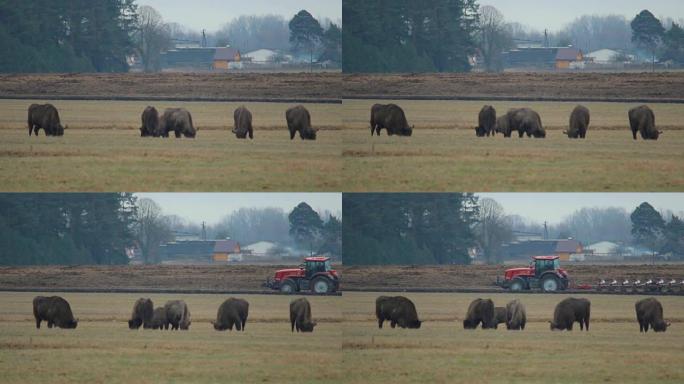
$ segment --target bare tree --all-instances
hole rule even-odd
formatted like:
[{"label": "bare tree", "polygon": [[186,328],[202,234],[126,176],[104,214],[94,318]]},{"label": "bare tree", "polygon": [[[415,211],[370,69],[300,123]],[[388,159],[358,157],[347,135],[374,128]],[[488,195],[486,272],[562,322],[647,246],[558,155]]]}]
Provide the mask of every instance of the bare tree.
[{"label": "bare tree", "polygon": [[170,34],[168,26],[165,24],[160,14],[153,8],[149,6],[142,6],[139,8],[138,31],[138,48],[144,67],[144,72],[156,72],[161,71],[161,52],[170,46]]},{"label": "bare tree", "polygon": [[512,239],[512,231],[507,217],[501,205],[493,199],[486,198],[480,200],[479,215],[479,221],[477,227],[478,242],[484,253],[484,256],[487,263],[498,263],[502,261],[500,254],[501,246]]},{"label": "bare tree", "polygon": [[137,218],[137,226],[136,237],[143,256],[143,261],[145,264],[156,263],[160,262],[158,251],[159,246],[163,241],[171,241],[172,235],[165,217],[162,214],[161,208],[151,199],[142,199],[138,201]]},{"label": "bare tree", "polygon": [[480,8],[479,31],[479,41],[480,51],[485,63],[485,67],[488,72],[499,72],[503,71],[502,54],[504,50],[511,48],[513,45],[512,37],[509,33],[502,14],[499,10],[492,6],[487,5]]}]

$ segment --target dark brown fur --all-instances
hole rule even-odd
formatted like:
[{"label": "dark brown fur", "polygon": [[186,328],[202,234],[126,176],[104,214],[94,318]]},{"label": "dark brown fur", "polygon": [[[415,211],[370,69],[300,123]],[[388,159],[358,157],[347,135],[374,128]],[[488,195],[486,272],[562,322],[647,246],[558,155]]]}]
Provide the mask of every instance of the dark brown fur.
[{"label": "dark brown fur", "polygon": [[376,131],[378,136],[380,136],[381,129],[385,128],[389,136],[395,135],[402,136],[411,136],[412,134],[413,127],[408,124],[405,114],[402,108],[395,104],[389,104],[385,105],[379,104],[374,104],[371,109],[371,116],[370,121],[372,137]]},{"label": "dark brown fur", "polygon": [[476,136],[481,137],[488,136],[495,136],[496,132],[496,121],[497,123],[496,111],[493,107],[489,105],[485,105],[479,113],[478,117],[478,121],[479,125],[475,128]]},{"label": "dark brown fur", "polygon": [[141,116],[142,125],[140,126],[141,137],[160,137],[159,124],[159,116],[158,112],[155,108],[151,106],[147,106],[143,112]]},{"label": "dark brown fur", "polygon": [[661,303],[655,298],[645,298],[635,303],[636,316],[640,327],[640,332],[648,332],[649,326],[656,332],[665,332],[670,325],[670,323],[666,323],[663,318],[663,308]]},{"label": "dark brown fur", "polygon": [[472,301],[469,306],[467,312],[466,317],[463,321],[463,325],[464,329],[476,329],[481,324],[483,329],[491,329],[496,328],[495,320],[494,305],[492,299],[483,299],[479,298]]},{"label": "dark brown fur", "polygon": [[570,118],[569,127],[568,131],[565,131],[569,138],[573,138],[574,139],[579,138],[584,139],[590,123],[590,113],[589,109],[581,105],[577,105],[571,114]]},{"label": "dark brown fur", "polygon": [[517,130],[520,138],[522,138],[525,134],[529,137],[542,138],[546,138],[546,133],[543,127],[540,116],[538,113],[528,108],[522,108],[518,109],[513,109],[508,112],[510,131]]},{"label": "dark brown fur", "polygon": [[391,297],[385,296],[381,296],[376,299],[376,315],[379,328],[382,328],[383,322],[386,320],[390,321],[391,328],[395,328],[397,324],[402,328],[417,329],[421,327],[421,322],[418,317],[414,303],[406,297],[400,296]]},{"label": "dark brown fur", "polygon": [[505,115],[498,117],[496,121],[495,127],[495,131],[504,135],[504,137],[510,137],[512,132],[510,127],[509,120],[509,116],[510,115],[506,114]]},{"label": "dark brown fur", "polygon": [[69,303],[61,297],[57,296],[46,297],[42,296],[36,296],[33,301],[33,312],[36,323],[36,328],[40,329],[41,322],[46,320],[48,328],[56,327],[70,329],[75,329],[78,323],[78,319],[74,319]]},{"label": "dark brown fur", "polygon": [[500,324],[506,324],[507,320],[507,309],[504,307],[495,307],[494,310],[494,328],[498,328],[499,323]]},{"label": "dark brown fur", "polygon": [[634,141],[637,140],[637,132],[639,132],[643,140],[658,140],[659,136],[663,132],[656,129],[655,120],[655,116],[652,110],[648,106],[642,105],[643,106],[636,107],[630,110],[628,114]]},{"label": "dark brown fur", "polygon": [[574,322],[578,322],[581,329],[589,330],[590,312],[590,301],[582,298],[567,298],[560,302],[555,308],[553,321],[550,324],[550,330],[565,330],[572,331]]},{"label": "dark brown fur", "polygon": [[507,311],[507,322],[506,320],[507,329],[512,330],[524,330],[526,322],[526,313],[525,308],[521,302],[517,298],[509,302],[506,307]]},{"label": "dark brown fur", "polygon": [[218,310],[216,322],[213,323],[214,329],[219,331],[223,331],[227,329],[232,331],[234,325],[237,331],[244,331],[248,315],[249,304],[246,300],[235,298],[229,298],[221,304]]},{"label": "dark brown fur", "polygon": [[316,140],[316,137],[318,129],[313,129],[311,125],[311,119],[309,111],[303,106],[299,105],[288,109],[286,112],[286,119],[291,140],[294,139],[296,133],[299,132],[300,138],[304,140]]},{"label": "dark brown fur", "polygon": [[159,124],[161,135],[165,137],[169,137],[169,132],[174,132],[176,138],[180,138],[182,135],[188,138],[195,138],[197,131],[194,126],[191,115],[185,108],[169,108],[164,111]]},{"label": "dark brown fur", "polygon": [[309,301],[305,298],[294,299],[290,304],[290,313],[291,329],[293,333],[295,329],[299,332],[312,332],[317,323],[311,319],[311,307]]},{"label": "dark brown fur", "polygon": [[46,136],[63,136],[65,127],[61,126],[60,118],[57,109],[51,104],[45,104],[41,105],[37,104],[32,104],[28,110],[28,121],[29,135],[30,137],[34,131],[37,137],[40,129],[44,129]]},{"label": "dark brown fur", "polygon": [[165,307],[158,307],[154,309],[152,319],[150,322],[150,328],[153,329],[160,329],[158,330],[168,329],[168,325],[166,311]]},{"label": "dark brown fur", "polygon": [[234,129],[231,131],[240,139],[245,139],[248,135],[250,139],[253,139],[252,114],[248,109],[243,106],[241,106],[234,111]]},{"label": "dark brown fur", "polygon": [[131,318],[128,322],[130,329],[137,329],[141,326],[146,329],[151,327],[151,322],[153,315],[154,310],[153,303],[150,298],[139,298],[134,304],[132,313]]},{"label": "dark brown fur", "polygon": [[187,306],[185,302],[181,300],[173,300],[169,301],[165,304],[166,318],[167,322],[171,327],[172,330],[188,330],[191,323],[191,318],[190,313]]}]

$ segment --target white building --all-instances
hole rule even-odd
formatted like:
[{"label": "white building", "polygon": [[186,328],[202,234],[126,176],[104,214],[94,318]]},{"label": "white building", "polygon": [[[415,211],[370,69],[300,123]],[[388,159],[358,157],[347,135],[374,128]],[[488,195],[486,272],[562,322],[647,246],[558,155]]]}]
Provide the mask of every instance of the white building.
[{"label": "white building", "polygon": [[[280,54],[281,52],[269,49],[258,49],[244,54],[244,58],[251,61],[253,63],[260,64],[273,63],[273,57]],[[292,56],[287,54],[280,55],[283,57],[285,62],[288,62],[292,60]]]}]

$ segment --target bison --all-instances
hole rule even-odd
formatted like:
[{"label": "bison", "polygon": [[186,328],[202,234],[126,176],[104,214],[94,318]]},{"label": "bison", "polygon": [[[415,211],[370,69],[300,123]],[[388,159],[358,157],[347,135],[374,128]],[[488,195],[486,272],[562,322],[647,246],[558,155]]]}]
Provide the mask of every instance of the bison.
[{"label": "bison", "polygon": [[370,121],[372,137],[376,131],[379,137],[382,128],[387,129],[388,136],[396,135],[401,136],[412,136],[413,126],[409,126],[404,112],[402,108],[395,104],[389,104],[385,105],[379,104],[374,104],[371,109],[371,116]]},{"label": "bison", "polygon": [[493,107],[489,105],[484,105],[479,114],[478,119],[479,125],[475,128],[476,136],[481,137],[488,136],[495,136],[496,132],[496,121],[497,123],[496,111]]},{"label": "bison", "polygon": [[590,310],[590,301],[583,298],[567,298],[558,303],[555,309],[554,314],[553,321],[550,322],[550,330],[565,330],[572,331],[574,322],[579,322],[581,331],[583,329],[589,330]]},{"label": "bison", "polygon": [[663,318],[663,309],[661,304],[656,298],[646,298],[636,302],[635,307],[637,319],[640,327],[640,332],[648,332],[649,326],[656,332],[665,332],[670,325],[670,323],[666,323]]},{"label": "bison", "polygon": [[636,107],[630,110],[628,114],[634,141],[637,140],[637,132],[640,133],[643,140],[658,140],[659,136],[664,132],[656,130],[655,121],[655,117],[653,111],[648,106],[642,105],[643,106]]},{"label": "bison", "polygon": [[131,318],[128,322],[129,326],[129,329],[138,329],[142,325],[144,329],[150,328],[154,310],[153,303],[150,298],[139,298],[134,304],[132,313]]},{"label": "bison", "polygon": [[57,296],[46,297],[42,296],[36,296],[33,301],[33,312],[36,323],[36,328],[39,329],[42,321],[46,321],[48,328],[56,327],[68,329],[75,329],[78,323],[78,319],[74,319],[69,303],[61,297]]},{"label": "bison", "polygon": [[176,138],[180,138],[182,135],[188,138],[195,138],[197,131],[193,124],[191,114],[185,108],[167,108],[161,118],[159,124],[160,136],[169,137],[169,132],[173,131]]},{"label": "bison", "polygon": [[386,320],[390,321],[391,328],[395,328],[397,324],[402,328],[417,329],[421,327],[421,322],[418,318],[414,303],[405,297],[401,296],[391,297],[381,296],[376,299],[376,315],[379,328],[382,328],[383,322]]},{"label": "bison", "polygon": [[498,328],[499,323],[500,324],[506,324],[507,322],[507,311],[506,307],[495,307],[494,310],[494,317],[493,322],[494,328]]},{"label": "bison", "polygon": [[296,132],[299,132],[300,138],[304,140],[316,140],[316,137],[318,129],[313,129],[311,125],[311,119],[309,111],[303,106],[299,105],[288,109],[286,112],[286,119],[291,140],[294,139]]},{"label": "bison", "polygon": [[498,117],[495,124],[495,131],[504,135],[504,137],[511,137],[511,130],[509,120],[509,116],[510,115],[506,114],[505,115]]},{"label": "bison", "polygon": [[44,129],[46,136],[63,136],[65,128],[69,128],[61,126],[59,115],[57,109],[51,104],[45,104],[41,105],[37,104],[31,104],[28,110],[28,121],[29,135],[30,137],[34,131],[37,137],[40,129]]},{"label": "bison", "polygon": [[191,323],[191,318],[190,313],[187,306],[185,302],[181,300],[173,300],[169,301],[165,304],[166,320],[168,324],[165,328],[167,328],[169,324],[172,330],[188,330]]},{"label": "bison", "polygon": [[152,319],[151,319],[149,328],[154,329],[158,329],[162,330],[164,329],[168,329],[168,325],[165,307],[158,307],[154,309]]},{"label": "bison", "polygon": [[590,122],[590,113],[589,109],[581,105],[577,105],[572,112],[570,118],[569,125],[569,129],[563,132],[570,138],[575,139],[579,138],[584,139]]},{"label": "bison", "polygon": [[248,109],[243,106],[241,106],[234,111],[234,127],[232,131],[238,139],[245,139],[248,135],[250,139],[253,139],[252,114]]},{"label": "bison", "polygon": [[525,308],[522,304],[518,299],[514,299],[508,303],[506,307],[507,313],[507,319],[506,321],[507,329],[512,330],[524,330],[526,322],[526,313]]},{"label": "bison", "polygon": [[221,304],[218,310],[216,322],[213,322],[214,330],[223,331],[227,329],[232,331],[234,325],[237,331],[244,331],[245,329],[246,321],[248,316],[249,304],[246,300],[235,298],[229,298]]},{"label": "bison", "polygon": [[155,108],[151,106],[147,106],[144,110],[141,116],[142,125],[140,126],[141,137],[160,137],[159,126],[159,116],[158,112]]},{"label": "bison", "polygon": [[494,306],[492,299],[483,299],[479,298],[472,301],[468,308],[466,317],[463,321],[463,325],[464,329],[475,329],[481,324],[483,329],[491,329],[496,328]]},{"label": "bison", "polygon": [[317,323],[311,320],[311,307],[309,301],[305,298],[294,299],[290,304],[290,313],[291,329],[293,333],[295,329],[299,332],[312,332]]},{"label": "bison", "polygon": [[526,133],[528,137],[542,138],[546,138],[546,133],[543,127],[540,116],[538,113],[528,108],[520,108],[518,109],[513,109],[508,112],[509,127],[510,131],[517,130],[520,138],[522,138]]}]

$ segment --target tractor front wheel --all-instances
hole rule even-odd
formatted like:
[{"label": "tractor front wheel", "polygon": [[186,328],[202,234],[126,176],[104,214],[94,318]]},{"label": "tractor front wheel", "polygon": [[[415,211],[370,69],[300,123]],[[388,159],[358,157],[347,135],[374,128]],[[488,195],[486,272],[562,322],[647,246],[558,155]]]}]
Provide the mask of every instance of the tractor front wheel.
[{"label": "tractor front wheel", "polygon": [[333,286],[332,282],[328,279],[324,277],[318,277],[312,280],[310,285],[313,292],[319,294],[323,294],[328,293],[332,291]]},{"label": "tractor front wheel", "polygon": [[294,293],[296,290],[296,284],[293,280],[289,279],[288,279],[284,281],[283,282],[280,287],[280,291],[281,293],[290,294]]},{"label": "tractor front wheel", "polygon": [[542,279],[541,284],[542,290],[545,292],[555,292],[559,290],[560,284],[558,278],[552,275],[548,275]]}]

